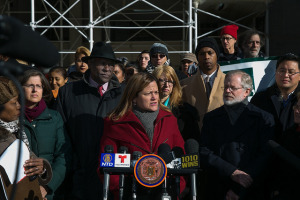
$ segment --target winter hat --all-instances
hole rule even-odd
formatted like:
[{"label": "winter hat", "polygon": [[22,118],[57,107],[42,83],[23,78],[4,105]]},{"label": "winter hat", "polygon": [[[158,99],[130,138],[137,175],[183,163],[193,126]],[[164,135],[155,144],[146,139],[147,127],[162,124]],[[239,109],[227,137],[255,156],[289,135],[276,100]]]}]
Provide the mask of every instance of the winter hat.
[{"label": "winter hat", "polygon": [[229,26],[224,26],[221,31],[220,37],[225,34],[228,34],[235,38],[237,41],[237,30],[240,28],[236,25],[227,25]]},{"label": "winter hat", "polygon": [[220,53],[218,45],[215,39],[206,37],[207,38],[204,38],[200,39],[196,48],[195,53],[195,54],[198,60],[198,54],[201,48],[205,47],[209,47],[213,49],[217,55],[217,58],[219,58],[219,55]]},{"label": "winter hat", "polygon": [[9,79],[5,77],[1,76],[0,79],[0,105],[2,105],[6,103],[19,94],[17,89],[13,82]]},{"label": "winter hat", "polygon": [[168,59],[169,59],[168,55],[168,51],[167,47],[163,44],[159,43],[154,43],[151,48],[150,51],[150,57],[155,54],[159,53],[161,54],[165,54],[167,58]]},{"label": "winter hat", "polygon": [[186,60],[193,61],[191,62],[198,63],[198,62],[195,55],[196,54],[190,53],[184,53],[182,56],[182,57],[181,61]]}]

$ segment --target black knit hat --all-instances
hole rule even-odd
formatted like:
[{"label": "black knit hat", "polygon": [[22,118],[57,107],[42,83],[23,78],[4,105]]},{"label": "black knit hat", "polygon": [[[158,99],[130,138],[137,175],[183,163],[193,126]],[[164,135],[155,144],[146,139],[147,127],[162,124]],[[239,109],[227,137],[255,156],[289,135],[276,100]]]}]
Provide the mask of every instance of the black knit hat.
[{"label": "black knit hat", "polygon": [[198,44],[195,51],[195,54],[198,60],[198,54],[201,48],[205,47],[209,47],[213,49],[217,55],[217,58],[219,58],[219,55],[220,53],[218,45],[215,39],[211,38],[210,38],[206,37],[208,38],[203,38],[199,40]]},{"label": "black knit hat", "polygon": [[108,43],[102,42],[98,42],[94,44],[92,51],[90,56],[88,56],[82,57],[82,61],[87,63],[88,60],[92,58],[104,58],[112,60],[117,62],[114,52],[110,44]]},{"label": "black knit hat", "polygon": [[168,51],[167,47],[163,44],[159,43],[154,43],[151,48],[150,51],[150,57],[155,54],[159,53],[161,54],[165,54],[168,60],[169,57],[168,56]]}]

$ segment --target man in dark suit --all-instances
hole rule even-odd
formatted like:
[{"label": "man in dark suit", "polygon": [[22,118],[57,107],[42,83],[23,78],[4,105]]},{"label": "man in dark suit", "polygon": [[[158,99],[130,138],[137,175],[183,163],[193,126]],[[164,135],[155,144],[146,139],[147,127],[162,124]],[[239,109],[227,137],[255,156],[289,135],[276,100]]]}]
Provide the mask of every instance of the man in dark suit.
[{"label": "man in dark suit", "polygon": [[84,62],[88,63],[89,69],[85,72],[82,80],[72,82],[60,88],[57,103],[57,107],[63,118],[67,130],[72,142],[73,156],[71,179],[72,183],[67,184],[70,188],[72,195],[67,199],[78,200],[93,200],[102,198],[102,186],[96,172],[99,164],[98,159],[100,147],[100,141],[103,129],[103,118],[116,107],[119,102],[123,92],[123,85],[120,84],[117,78],[113,73],[116,60],[114,52],[110,44],[103,42],[98,42],[94,44],[91,55],[81,58]]},{"label": "man in dark suit", "polygon": [[263,178],[262,176],[267,164],[270,155],[270,151],[267,146],[267,141],[273,137],[274,118],[270,114],[256,107],[247,101],[253,87],[251,77],[246,73],[238,70],[227,73],[224,82],[224,96],[223,94],[224,105],[208,113],[204,116],[202,132],[200,140],[200,155],[201,165],[204,170],[204,182],[200,183],[204,186],[205,199],[223,200],[224,199],[263,199],[263,194],[262,187],[260,187]]}]

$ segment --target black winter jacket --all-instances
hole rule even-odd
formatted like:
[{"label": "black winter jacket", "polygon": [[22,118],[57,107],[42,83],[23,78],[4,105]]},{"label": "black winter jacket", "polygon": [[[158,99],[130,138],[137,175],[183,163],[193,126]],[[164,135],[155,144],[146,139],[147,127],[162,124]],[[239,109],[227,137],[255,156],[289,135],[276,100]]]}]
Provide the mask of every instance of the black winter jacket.
[{"label": "black winter jacket", "polygon": [[109,83],[107,90],[101,98],[98,89],[90,85],[88,81],[90,74],[90,69],[85,74],[83,79],[78,81],[72,82],[60,88],[57,103],[57,109],[61,114],[65,123],[67,131],[71,139],[73,150],[72,183],[71,187],[72,198],[85,199],[102,199],[102,187],[96,172],[98,164],[98,159],[100,147],[99,147],[103,129],[103,118],[116,107],[120,100],[123,92],[124,86],[119,84],[118,80],[114,75]]}]

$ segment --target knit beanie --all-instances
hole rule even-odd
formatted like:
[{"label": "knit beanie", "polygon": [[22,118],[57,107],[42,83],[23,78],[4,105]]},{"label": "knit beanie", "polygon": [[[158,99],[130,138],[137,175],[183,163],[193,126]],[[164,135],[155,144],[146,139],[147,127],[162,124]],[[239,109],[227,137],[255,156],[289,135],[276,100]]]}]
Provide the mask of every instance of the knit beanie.
[{"label": "knit beanie", "polygon": [[209,38],[208,37],[200,39],[196,48],[195,53],[197,60],[198,58],[198,54],[201,48],[205,47],[209,47],[213,49],[217,55],[217,58],[219,58],[219,55],[220,53],[218,45],[215,39],[213,38]]},{"label": "knit beanie", "polygon": [[198,63],[197,59],[196,58],[195,54],[191,53],[184,53],[182,56],[182,57],[181,61],[186,60],[188,60],[192,62]]},{"label": "knit beanie", "polygon": [[154,43],[151,48],[150,51],[150,57],[155,54],[160,53],[160,54],[164,54],[168,57],[166,58],[169,59],[168,55],[168,51],[167,47],[163,44],[159,43]]},{"label": "knit beanie", "polygon": [[221,31],[220,37],[225,34],[228,34],[235,38],[237,41],[237,30],[240,28],[236,25],[227,25],[229,26],[224,26]]},{"label": "knit beanie", "polygon": [[2,105],[6,103],[19,94],[17,89],[13,82],[9,79],[5,77],[1,76],[0,79],[0,105]]}]

